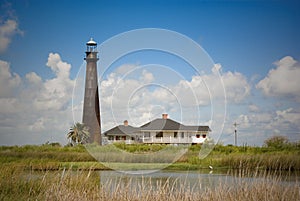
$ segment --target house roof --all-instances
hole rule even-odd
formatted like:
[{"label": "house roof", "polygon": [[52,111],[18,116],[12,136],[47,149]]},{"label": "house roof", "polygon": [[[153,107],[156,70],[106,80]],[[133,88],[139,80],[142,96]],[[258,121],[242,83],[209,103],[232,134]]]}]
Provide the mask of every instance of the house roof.
[{"label": "house roof", "polygon": [[179,123],[173,120],[169,119],[158,118],[143,125],[140,128],[141,131],[152,130],[173,130],[192,131],[211,131],[211,129],[207,126],[187,126]]},{"label": "house roof", "polygon": [[135,127],[128,125],[120,125],[113,128],[105,132],[104,135],[131,135],[140,133],[140,131],[195,131],[204,131],[208,132],[212,130],[207,126],[187,126],[168,118],[158,118],[156,119],[151,121],[145,124],[138,128],[139,127]]},{"label": "house roof", "polygon": [[122,125],[118,125],[120,126],[117,126],[105,132],[104,135],[131,135],[135,133],[139,132],[140,129],[129,125],[128,126]]},{"label": "house roof", "polygon": [[141,126],[141,130],[180,130],[181,124],[175,121],[170,119],[165,119],[159,118],[154,120],[153,120]]},{"label": "house roof", "polygon": [[210,126],[183,126],[183,129],[180,130],[195,131],[209,131],[210,133],[211,129],[208,127]]}]

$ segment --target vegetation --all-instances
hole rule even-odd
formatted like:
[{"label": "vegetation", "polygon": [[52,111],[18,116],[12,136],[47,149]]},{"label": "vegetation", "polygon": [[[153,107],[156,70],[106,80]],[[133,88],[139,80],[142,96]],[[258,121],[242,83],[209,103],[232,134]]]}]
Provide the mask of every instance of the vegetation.
[{"label": "vegetation", "polygon": [[[204,159],[199,159],[198,155],[201,148],[199,145],[184,147],[189,150],[184,154],[180,154],[181,147],[162,145],[147,145],[143,144],[127,145],[123,143],[103,146],[89,145],[88,150],[84,145],[70,146],[61,146],[54,143],[39,146],[35,145],[17,146],[4,146],[0,147],[0,166],[16,166],[28,169],[50,170],[54,170],[66,168],[79,169],[110,169],[99,162],[98,164],[96,159],[113,163],[120,165],[127,163],[140,163],[136,165],[139,167],[144,163],[153,163],[154,168],[158,167],[159,163],[165,164],[161,166],[169,169],[184,170],[202,169],[211,166],[215,169],[219,168],[234,169],[287,170],[291,171],[296,170],[300,170],[300,143],[288,143],[283,146],[266,146],[261,147],[241,146],[242,147],[230,146],[216,145],[210,154]],[[173,164],[172,156],[177,150],[178,154],[177,162]],[[123,166],[130,167],[128,164]],[[148,157],[144,156],[146,152]]]},{"label": "vegetation", "polygon": [[[269,174],[280,174],[284,171],[288,174],[295,173],[300,170],[300,142],[291,143],[280,137],[276,136],[267,140],[262,147],[222,145],[216,145],[210,154],[204,160],[198,157],[199,152],[202,147],[198,145],[185,147],[161,145],[147,145],[143,144],[127,145],[123,143],[104,146],[99,146],[95,144],[83,146],[79,143],[75,146],[62,146],[57,143],[48,143],[43,145],[9,146],[0,146],[0,200],[47,200],[155,200],[229,200],[300,200],[300,187],[298,182],[283,185],[280,177],[269,177]],[[186,152],[180,156],[176,162],[166,168],[170,170],[196,170],[210,167],[215,171],[224,169],[238,172],[236,185],[226,184],[216,184],[214,188],[204,188],[200,191],[179,181],[158,183],[156,188],[150,187],[147,182],[136,185],[130,181],[124,184],[107,181],[104,185],[100,181],[99,174],[95,170],[103,170],[110,169],[97,161],[93,153],[104,153],[96,156],[97,157],[108,157],[116,167],[132,169],[146,168],[146,169],[166,167],[164,159],[182,148],[187,148]],[[243,182],[242,177],[256,177],[260,176],[259,180],[248,180],[251,182]],[[148,161],[136,163],[146,152],[149,156]],[[132,159],[131,154],[137,158]]]},{"label": "vegetation", "polygon": [[138,144],[140,145],[134,144],[130,144],[128,145],[124,143],[115,143],[114,146],[118,148],[127,151],[125,152],[136,153],[143,153],[156,152],[166,148],[168,146],[164,144],[153,144],[149,146],[148,144]]},{"label": "vegetation", "polygon": [[210,165],[216,168],[244,169],[250,169],[254,170],[258,169],[263,170],[300,170],[300,143],[287,143],[282,146],[276,146],[278,147],[270,146],[257,147],[245,146],[234,146],[230,145],[226,146],[220,145],[216,145],[210,155],[204,159],[200,159],[196,154],[202,148],[198,146],[192,147],[190,149],[178,162],[183,162],[191,164],[196,164],[203,168]]},{"label": "vegetation", "polygon": [[89,138],[90,134],[87,127],[82,124],[78,122],[77,123],[73,125],[70,129],[69,134],[68,132],[67,137],[70,141],[70,143],[73,147],[73,145],[83,144],[87,143]]},{"label": "vegetation", "polygon": [[252,201],[261,200],[285,201],[286,200],[300,200],[300,187],[298,182],[283,185],[282,178],[265,173],[258,175],[259,179],[247,180],[247,182],[241,178],[248,177],[247,173],[243,172],[237,176],[233,186],[232,183],[217,183],[212,187],[190,186],[184,182],[179,180],[162,180],[154,185],[149,185],[150,181],[146,180],[136,183],[132,180],[127,180],[126,182],[109,180],[102,182],[98,173],[93,171],[77,171],[63,170],[56,172],[43,172],[27,171],[17,168],[4,168],[0,173],[0,200],[81,200],[94,200],[117,201],[137,200],[154,201],[163,200],[170,201],[183,200],[181,201],[196,200],[201,200],[208,201],[213,200],[217,201],[246,200]]}]

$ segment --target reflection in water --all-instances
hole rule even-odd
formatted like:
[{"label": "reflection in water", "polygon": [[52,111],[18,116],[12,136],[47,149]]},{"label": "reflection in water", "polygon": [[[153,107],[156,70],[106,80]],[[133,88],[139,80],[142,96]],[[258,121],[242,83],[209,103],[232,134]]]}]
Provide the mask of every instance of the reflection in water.
[{"label": "reflection in water", "polygon": [[100,181],[102,185],[110,186],[109,187],[108,191],[113,192],[121,187],[130,188],[135,192],[139,192],[147,188],[147,190],[154,190],[163,188],[168,191],[178,190],[186,192],[187,191],[203,191],[208,188],[212,189],[217,188],[225,184],[233,187],[237,186],[242,183],[247,183],[251,186],[258,182],[268,182],[279,181],[283,185],[292,185],[299,181],[299,177],[295,175],[290,175],[278,174],[271,176],[270,174],[266,175],[266,173],[253,175],[237,172],[213,172],[210,170],[202,172],[196,171],[159,171],[154,173],[148,174],[138,174],[135,172],[125,174],[120,172],[112,171],[100,171]]}]

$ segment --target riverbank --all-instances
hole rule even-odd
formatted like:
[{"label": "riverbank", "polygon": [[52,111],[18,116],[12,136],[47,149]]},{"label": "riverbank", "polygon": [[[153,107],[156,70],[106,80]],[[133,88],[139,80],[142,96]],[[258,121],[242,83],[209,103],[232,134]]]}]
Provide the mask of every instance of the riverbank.
[{"label": "riverbank", "polygon": [[[189,146],[187,151],[174,163],[167,164],[161,163],[135,163],[131,161],[120,163],[115,162],[109,166],[100,163],[90,155],[86,148],[82,146],[70,147],[64,147],[53,144],[53,145],[0,147],[0,200],[102,200],[109,201],[142,200],[149,201],[164,200],[168,201],[183,200],[213,200],[217,201],[236,200],[300,200],[300,187],[298,182],[289,183],[281,180],[280,175],[297,175],[300,168],[300,155],[298,147],[277,150],[264,147],[245,147],[223,146],[219,145],[215,146],[208,156],[200,160],[198,156],[201,146]],[[205,170],[206,174],[212,171],[216,173],[221,172],[237,171],[236,182],[233,187],[232,183],[218,183],[212,188],[203,188],[199,191],[183,182],[171,183],[166,177],[155,189],[144,183],[135,186],[130,179],[124,183],[114,183],[108,179],[105,183],[102,182],[98,171],[109,170],[109,167],[125,170],[139,170],[144,169],[149,170],[162,169],[172,171],[182,171]],[[119,151],[136,154],[149,153],[161,153],[160,150],[168,150],[159,156],[163,158],[173,151],[177,151],[177,147],[166,148],[166,145],[157,145],[153,146],[143,145],[126,146],[123,144],[119,144],[114,147],[109,146],[101,147],[94,146],[92,150],[103,153],[115,161],[123,159]],[[243,178],[254,178],[259,176],[258,180],[248,180],[251,182],[244,182]]]},{"label": "riverbank", "polygon": [[205,187],[200,185],[194,186],[189,185],[183,180],[177,179],[161,178],[161,180],[153,183],[153,187],[146,178],[137,184],[135,180],[125,177],[124,180],[116,179],[115,181],[110,178],[104,180],[97,171],[64,170],[54,171],[28,171],[21,168],[16,168],[2,167],[0,173],[0,200],[79,200],[83,201],[88,200],[122,201],[133,200],[156,201],[160,200],[171,201],[178,201],[176,200],[186,201],[190,200],[219,201],[235,200],[239,201],[246,200],[250,201],[265,200],[279,201],[300,200],[300,187],[298,182],[288,183],[280,177],[273,175],[268,172],[263,172],[255,176],[251,175],[250,177],[255,179],[250,179],[248,174],[243,171],[236,175],[233,180],[229,177],[222,182],[216,182],[211,186]]},{"label": "riverbank", "polygon": [[[136,155],[144,153],[155,153],[161,150],[166,150],[166,145],[128,145],[120,144],[103,147],[95,147],[95,151],[104,153],[104,155],[114,159],[111,164],[107,166],[100,163],[90,154],[84,146],[68,147],[64,147],[57,145],[44,145],[38,146],[32,145],[20,146],[0,147],[0,160],[1,166],[18,167],[25,169],[38,170],[60,170],[64,169],[83,170],[104,170],[113,169],[113,167],[138,169],[137,168],[159,169],[162,168],[172,170],[189,170],[206,169],[210,168],[219,169],[270,170],[300,171],[300,151],[299,147],[288,147],[284,149],[278,149],[263,147],[254,147],[246,146],[240,147],[216,145],[209,155],[202,160],[198,157],[201,146],[193,146],[187,147],[187,151],[174,163],[155,162],[149,163],[137,162],[128,160],[123,163],[118,163],[119,150],[125,151]],[[169,152],[177,151],[177,147],[171,147]],[[166,155],[158,154],[163,158],[168,157],[168,151]]]}]

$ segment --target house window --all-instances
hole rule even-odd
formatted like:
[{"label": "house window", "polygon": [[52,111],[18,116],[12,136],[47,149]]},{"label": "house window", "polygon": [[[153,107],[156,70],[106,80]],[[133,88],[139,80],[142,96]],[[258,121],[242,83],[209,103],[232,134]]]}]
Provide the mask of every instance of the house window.
[{"label": "house window", "polygon": [[196,138],[200,138],[200,134],[198,134],[197,133]]},{"label": "house window", "polygon": [[116,136],[116,140],[120,140],[120,136]]},{"label": "house window", "polygon": [[163,136],[163,132],[157,132],[156,134],[156,138],[164,137]]},{"label": "house window", "polygon": [[184,132],[181,132],[181,138],[184,138]]},{"label": "house window", "polygon": [[108,140],[114,140],[114,137],[112,136],[108,136]]},{"label": "house window", "polygon": [[178,136],[178,132],[174,132],[174,138],[177,138]]},{"label": "house window", "polygon": [[206,138],[206,134],[203,134],[202,137],[205,138]]},{"label": "house window", "polygon": [[126,140],[126,136],[122,136],[122,140]]},{"label": "house window", "polygon": [[144,132],[143,136],[144,134],[144,137],[150,137],[150,132]]}]

